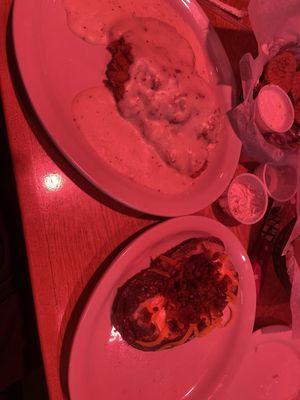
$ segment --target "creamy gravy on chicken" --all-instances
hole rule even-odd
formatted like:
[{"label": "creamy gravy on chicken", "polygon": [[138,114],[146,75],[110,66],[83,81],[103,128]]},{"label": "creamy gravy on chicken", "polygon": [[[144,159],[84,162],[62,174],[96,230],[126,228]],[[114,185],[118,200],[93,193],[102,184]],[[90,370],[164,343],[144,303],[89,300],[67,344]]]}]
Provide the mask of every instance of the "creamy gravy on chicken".
[{"label": "creamy gravy on chicken", "polygon": [[[221,117],[213,91],[202,78],[207,79],[204,58],[199,44],[192,30],[181,18],[167,1],[140,2],[103,0],[64,0],[70,29],[81,38],[94,45],[107,44],[123,35],[131,45],[134,61],[130,70],[130,79],[126,82],[125,95],[117,104],[112,94],[103,83],[104,77],[99,76],[99,87],[85,90],[75,98],[72,107],[75,123],[103,160],[115,169],[141,184],[164,193],[174,193],[181,192],[194,183],[198,172],[204,170],[209,162],[209,156],[217,141]],[[160,85],[157,91],[150,88],[153,82]]]}]

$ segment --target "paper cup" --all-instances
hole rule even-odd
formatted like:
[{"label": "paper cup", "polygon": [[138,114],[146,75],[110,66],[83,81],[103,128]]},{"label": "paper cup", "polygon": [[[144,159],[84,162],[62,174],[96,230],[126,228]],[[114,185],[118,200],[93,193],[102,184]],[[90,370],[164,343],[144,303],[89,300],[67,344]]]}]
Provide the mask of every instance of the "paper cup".
[{"label": "paper cup", "polygon": [[284,202],[288,201],[293,198],[297,191],[297,171],[295,167],[291,165],[284,165],[278,166],[270,164],[261,164],[254,172],[257,177],[263,182],[266,187],[267,193],[271,197],[275,200],[280,202]]}]

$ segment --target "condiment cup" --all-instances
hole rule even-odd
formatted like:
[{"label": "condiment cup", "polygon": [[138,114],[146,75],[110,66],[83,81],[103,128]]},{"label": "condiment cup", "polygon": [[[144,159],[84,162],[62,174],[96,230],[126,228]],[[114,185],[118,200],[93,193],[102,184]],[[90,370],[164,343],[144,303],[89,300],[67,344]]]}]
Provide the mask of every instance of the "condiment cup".
[{"label": "condiment cup", "polygon": [[[231,214],[236,220],[243,224],[248,225],[254,224],[262,219],[267,209],[268,203],[268,196],[266,188],[263,182],[255,175],[248,173],[244,173],[234,178],[230,185],[228,189],[227,197],[228,201],[228,207]],[[258,208],[255,213],[250,217],[243,217],[239,215],[234,212],[232,198],[233,190],[235,183],[238,183],[247,186],[256,197],[258,201]]]},{"label": "condiment cup", "polygon": [[297,171],[295,167],[291,164],[283,165],[261,164],[254,172],[257,177],[265,184],[268,195],[275,200],[280,202],[284,202],[288,201],[293,198],[297,191]]},{"label": "condiment cup", "polygon": [[282,133],[288,131],[292,127],[294,120],[294,108],[290,98],[279,86],[270,84],[263,87],[259,92],[255,100],[254,115],[256,123],[261,132],[273,132]]}]

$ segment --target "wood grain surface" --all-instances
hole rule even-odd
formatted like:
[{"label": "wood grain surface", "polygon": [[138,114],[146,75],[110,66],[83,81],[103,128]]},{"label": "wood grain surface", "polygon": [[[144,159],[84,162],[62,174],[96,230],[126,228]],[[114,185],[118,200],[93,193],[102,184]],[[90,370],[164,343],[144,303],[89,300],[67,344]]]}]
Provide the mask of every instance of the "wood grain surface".
[{"label": "wood grain surface", "polygon": [[[123,208],[98,192],[73,169],[50,143],[34,115],[29,105],[16,69],[11,38],[11,23],[9,17],[11,0],[2,0],[0,4],[0,52],[1,94],[3,101],[23,223],[33,293],[48,387],[52,399],[59,400],[67,397],[66,386],[66,374],[70,344],[78,318],[88,296],[104,271],[121,248],[144,229],[154,223],[160,222],[158,218],[142,215]],[[290,319],[287,296],[278,281],[271,264],[265,267],[265,281],[258,307],[257,323],[260,327],[266,323],[289,323]],[[218,32],[232,64],[238,80],[238,62],[243,53],[249,51],[256,53],[255,41],[250,31],[221,17],[211,10],[206,8],[208,16]],[[245,225],[232,228],[247,249],[251,232]],[[49,183],[60,183],[58,190],[48,190]],[[209,208],[199,214],[210,216],[214,216]]]}]

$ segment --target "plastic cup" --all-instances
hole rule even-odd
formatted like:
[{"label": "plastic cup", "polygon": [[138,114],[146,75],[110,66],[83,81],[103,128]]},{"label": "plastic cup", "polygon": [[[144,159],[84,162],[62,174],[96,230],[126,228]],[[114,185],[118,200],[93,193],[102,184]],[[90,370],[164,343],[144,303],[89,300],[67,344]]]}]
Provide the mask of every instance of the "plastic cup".
[{"label": "plastic cup", "polygon": [[261,164],[254,172],[256,176],[261,179],[264,184],[265,184],[268,195],[275,200],[280,202],[284,202],[288,201],[293,198],[297,191],[297,171],[295,167],[291,165],[280,165],[278,166],[270,164]]},{"label": "plastic cup", "polygon": [[288,131],[292,127],[294,120],[294,108],[290,98],[279,86],[270,84],[263,87],[259,92],[255,100],[255,121],[261,132],[275,132],[282,133]]},{"label": "plastic cup", "polygon": [[[268,201],[268,195],[264,183],[255,175],[249,173],[245,173],[236,177],[231,183],[228,189],[227,197],[228,201],[228,207],[231,214],[236,220],[243,224],[248,225],[254,224],[262,219],[267,209]],[[234,189],[236,184],[240,184],[241,186],[246,187],[251,190],[251,193],[254,198],[253,200],[255,204],[254,212],[250,216],[246,214],[237,213],[236,204],[234,198],[236,198]],[[247,207],[245,205],[243,208]]]}]

